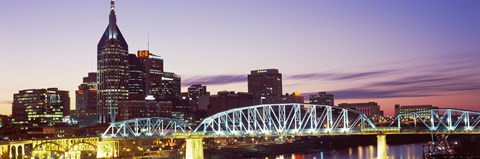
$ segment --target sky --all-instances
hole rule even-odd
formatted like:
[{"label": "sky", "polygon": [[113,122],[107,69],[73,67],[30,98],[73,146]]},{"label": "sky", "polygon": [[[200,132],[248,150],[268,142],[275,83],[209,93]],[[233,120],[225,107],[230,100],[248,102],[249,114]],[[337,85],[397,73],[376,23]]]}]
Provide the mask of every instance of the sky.
[{"label": "sky", "polygon": [[[299,92],[306,96],[322,91],[333,93],[337,104],[347,102],[378,102],[387,115],[392,115],[394,104],[408,105],[421,104],[430,104],[438,106],[474,110],[480,110],[480,1],[474,0],[444,1],[418,0],[391,1],[369,0],[362,1],[352,0],[328,1],[306,0],[247,0],[235,1],[213,0],[198,1],[156,0],[116,0],[117,23],[129,46],[129,52],[134,53],[138,50],[146,49],[149,41],[149,50],[165,59],[165,70],[182,76],[182,92],[191,84],[203,83],[212,94],[223,90],[247,92],[246,77],[250,70],[270,68],[277,68],[283,75],[284,93]],[[68,1],[60,0],[0,1],[0,114],[10,114],[13,94],[23,89],[56,87],[70,91],[71,108],[74,108],[75,96],[74,91],[88,73],[96,70],[96,46],[108,23],[109,0]]]}]

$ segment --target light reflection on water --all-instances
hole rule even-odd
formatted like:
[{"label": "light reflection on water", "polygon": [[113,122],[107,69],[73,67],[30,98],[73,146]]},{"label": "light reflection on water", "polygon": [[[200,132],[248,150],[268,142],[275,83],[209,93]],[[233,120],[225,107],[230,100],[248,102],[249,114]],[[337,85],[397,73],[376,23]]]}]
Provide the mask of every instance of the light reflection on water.
[{"label": "light reflection on water", "polygon": [[[347,149],[321,152],[310,154],[295,154],[281,155],[273,157],[275,159],[372,159],[376,157],[376,146],[372,145],[367,146],[360,146],[353,148],[352,147]],[[422,147],[423,143],[418,143],[416,144],[390,145],[387,147],[389,159],[422,159]],[[267,157],[264,159],[273,159]]]}]

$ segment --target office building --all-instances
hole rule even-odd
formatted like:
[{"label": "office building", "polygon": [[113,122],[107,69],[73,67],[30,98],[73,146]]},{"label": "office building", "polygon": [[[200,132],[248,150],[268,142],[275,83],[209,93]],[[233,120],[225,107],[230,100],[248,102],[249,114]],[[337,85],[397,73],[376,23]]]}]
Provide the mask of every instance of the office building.
[{"label": "office building", "polygon": [[339,107],[352,109],[360,112],[364,114],[371,119],[373,120],[371,121],[376,121],[380,120],[381,114],[380,110],[380,106],[375,102],[370,102],[366,103],[342,103],[338,105]]},{"label": "office building", "polygon": [[200,84],[194,84],[187,88],[188,92],[183,92],[182,95],[182,103],[183,105],[187,105],[189,109],[191,119],[194,120],[199,120],[202,118],[206,117],[207,110],[206,108],[202,109],[199,109],[200,102],[200,98],[205,97],[206,97],[207,100],[210,96],[210,92],[207,91],[207,87]]},{"label": "office building", "polygon": [[162,78],[164,70],[163,61],[159,56],[152,53],[148,50],[138,50],[137,54],[139,61],[143,66],[144,74],[145,94],[148,95],[152,95],[157,98],[161,96],[162,86]]},{"label": "office building", "polygon": [[78,110],[84,110],[96,112],[97,96],[97,90],[93,89],[90,88],[89,85],[88,85],[84,83],[78,86],[78,90],[75,91],[76,99],[76,105],[75,109]]},{"label": "office building", "polygon": [[240,92],[236,93],[232,91],[221,91],[214,95],[210,96],[209,103],[208,112],[208,116],[210,116],[220,112],[236,108],[250,106],[254,105],[255,96],[253,94],[249,93]]},{"label": "office building", "polygon": [[282,74],[276,69],[263,69],[261,70],[252,70],[248,77],[248,93],[255,95],[255,104],[259,104],[274,103],[279,102],[279,98],[282,94]]},{"label": "office building", "polygon": [[107,123],[115,121],[118,105],[118,101],[127,100],[128,98],[128,68],[129,64],[128,59],[128,45],[117,25],[115,11],[115,5],[113,0],[112,0],[110,6],[109,24],[98,43],[97,48],[97,54],[98,92],[98,102],[97,106],[98,118],[98,123]]},{"label": "office building", "polygon": [[309,103],[312,104],[325,105],[334,106],[334,95],[332,94],[328,94],[325,92],[318,92],[318,94],[310,95],[309,98]]},{"label": "office building", "polygon": [[141,100],[145,98],[145,72],[143,64],[140,61],[135,54],[129,54],[128,84],[128,99],[131,100]]},{"label": "office building", "polygon": [[294,92],[290,94],[287,93],[284,95],[280,97],[281,101],[281,103],[304,103],[304,96],[303,96],[298,92]]},{"label": "office building", "polygon": [[87,76],[88,77],[83,77],[83,83],[88,85],[89,87],[89,89],[96,90],[97,90],[97,73],[95,72],[89,72]]},{"label": "office building", "polygon": [[12,123],[12,117],[10,116],[4,115],[0,115],[0,128],[7,128],[11,127]]},{"label": "office building", "polygon": [[62,90],[58,90],[58,88],[49,88],[45,89],[31,89],[21,90],[13,96],[12,112],[13,124],[20,126],[23,128],[53,125],[60,123],[65,116],[69,115],[70,107],[70,101],[69,92]]},{"label": "office building", "polygon": [[127,101],[120,101],[119,103],[118,114],[118,121],[137,118],[158,117],[162,117],[171,118],[172,106],[172,102],[160,101],[158,102],[154,100],[131,100]]},{"label": "office building", "polygon": [[81,109],[79,110],[70,110],[70,117],[71,121],[75,121],[77,126],[83,128],[81,127],[93,126],[97,124],[97,116],[98,116],[96,111],[85,110],[81,110]]},{"label": "office building", "polygon": [[170,98],[175,97],[180,98],[181,92],[181,77],[178,75],[174,73],[170,72],[163,72],[162,79],[162,85],[160,93],[160,96],[163,97]]},{"label": "office building", "polygon": [[[431,115],[429,111],[424,111],[426,110],[435,109],[439,108],[431,105],[402,105],[396,104],[395,107],[394,112],[395,110],[395,116],[399,115],[397,114],[412,112],[418,112],[417,114],[422,118],[426,119],[430,118],[430,114]],[[411,115],[407,115],[404,117],[408,118],[412,118],[415,116]]]},{"label": "office building", "polygon": [[96,79],[97,73],[91,73],[93,72],[89,73],[88,72],[88,76],[83,78],[83,83],[78,86],[78,90],[75,91],[76,101],[76,105],[75,110],[70,110],[70,116],[73,121],[77,121],[77,124],[81,127],[89,126],[97,124],[97,84]]},{"label": "office building", "polygon": [[192,112],[196,112],[198,111],[199,101],[199,97],[204,96],[209,96],[210,94],[211,93],[207,92],[207,87],[200,84],[196,84],[189,87],[188,88],[188,104],[190,107]]},{"label": "office building", "polygon": [[97,73],[91,72],[92,73],[88,73],[88,76],[83,78],[83,83],[78,86],[78,90],[75,91],[76,101],[76,105],[75,109],[78,110],[96,112],[97,98],[97,84],[96,79]]}]

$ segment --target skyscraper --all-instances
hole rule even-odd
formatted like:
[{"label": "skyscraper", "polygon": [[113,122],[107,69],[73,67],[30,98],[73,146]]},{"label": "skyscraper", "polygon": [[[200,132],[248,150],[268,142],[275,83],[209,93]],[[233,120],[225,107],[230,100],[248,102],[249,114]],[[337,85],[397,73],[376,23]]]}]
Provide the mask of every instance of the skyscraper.
[{"label": "skyscraper", "polygon": [[135,54],[129,54],[129,58],[128,83],[128,92],[129,96],[128,99],[131,100],[140,100],[145,99],[145,72],[143,64],[141,63]]},{"label": "skyscraper", "polygon": [[110,8],[109,23],[97,46],[97,62],[98,102],[97,106],[98,116],[98,123],[106,123],[115,121],[118,105],[118,101],[125,100],[128,98],[128,46],[116,23],[115,6],[114,1],[112,0],[110,4]]},{"label": "skyscraper", "polygon": [[170,72],[163,72],[162,81],[162,85],[160,95],[161,97],[170,98],[174,97],[179,98],[181,94],[181,77],[178,75],[174,73]]},{"label": "skyscraper", "polygon": [[162,79],[164,70],[163,63],[163,59],[162,59],[158,56],[153,54],[148,50],[139,50],[137,53],[139,61],[143,65],[145,74],[145,94],[148,95],[152,95],[156,98],[158,98],[161,96],[162,86]]},{"label": "skyscraper", "polygon": [[264,69],[262,70],[252,70],[250,75],[248,75],[248,93],[255,95],[255,104],[275,103],[280,101],[280,97],[282,94],[282,74],[276,69]]}]

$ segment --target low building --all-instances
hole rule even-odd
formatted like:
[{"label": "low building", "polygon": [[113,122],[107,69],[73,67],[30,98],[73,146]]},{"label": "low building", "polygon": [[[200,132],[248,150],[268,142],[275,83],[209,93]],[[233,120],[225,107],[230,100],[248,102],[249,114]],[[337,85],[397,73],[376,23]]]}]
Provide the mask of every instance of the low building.
[{"label": "low building", "polygon": [[334,106],[334,95],[332,94],[328,94],[325,92],[318,92],[318,94],[310,95],[309,98],[309,103],[312,104],[325,105]]},{"label": "low building", "polygon": [[4,115],[0,115],[0,128],[4,128],[5,127],[7,128],[11,126],[12,118],[11,116]]},{"label": "low building", "polygon": [[235,93],[234,91],[221,91],[214,95],[210,96],[209,103],[208,111],[208,116],[224,111],[236,108],[244,107],[254,105],[255,101],[255,97],[254,95],[249,93],[239,92]]},{"label": "low building", "polygon": [[367,103],[342,103],[338,105],[339,107],[351,109],[358,111],[364,114],[371,119],[373,120],[371,121],[379,121],[381,117],[381,115],[380,106],[375,102],[369,102]]},{"label": "low building", "polygon": [[[395,107],[395,115],[396,117],[399,113],[400,114],[411,112],[418,112],[418,113],[417,114],[422,118],[427,119],[425,118],[430,118],[430,112],[428,111],[424,111],[425,110],[435,109],[439,107],[437,107],[430,105],[403,105],[396,104]],[[412,118],[415,116],[411,115],[407,115],[404,117],[408,118]],[[423,112],[419,112],[417,111],[421,111]]]},{"label": "low building", "polygon": [[304,96],[300,96],[302,95],[298,92],[294,92],[290,94],[287,93],[279,98],[281,98],[281,103],[304,103]]},{"label": "low building", "polygon": [[78,110],[70,110],[70,119],[71,117],[72,121],[76,121],[76,124],[80,127],[84,127],[93,126],[97,124],[97,114],[96,110],[85,110],[82,109]]},{"label": "low building", "polygon": [[136,118],[157,117],[165,117],[170,118],[172,114],[172,102],[161,101],[147,100],[133,100],[129,101],[119,101],[118,113],[117,117],[118,121],[131,119]]}]

